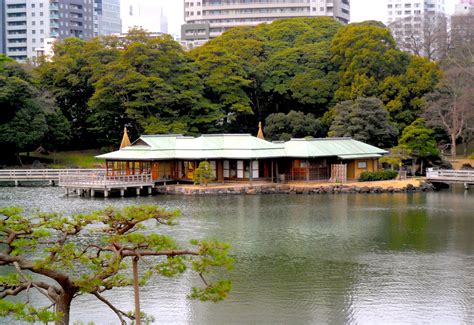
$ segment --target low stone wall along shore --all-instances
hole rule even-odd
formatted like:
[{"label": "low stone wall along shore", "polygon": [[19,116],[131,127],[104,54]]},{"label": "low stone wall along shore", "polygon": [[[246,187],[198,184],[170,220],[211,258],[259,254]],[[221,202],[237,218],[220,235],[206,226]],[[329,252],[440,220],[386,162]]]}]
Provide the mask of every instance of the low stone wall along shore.
[{"label": "low stone wall along shore", "polygon": [[189,185],[174,185],[160,186],[156,188],[158,193],[165,194],[190,195],[229,195],[244,194],[248,195],[265,194],[327,194],[350,193],[361,193],[365,194],[374,193],[393,193],[422,192],[434,191],[434,187],[432,184],[423,182],[413,182],[416,184],[408,183],[404,186],[387,186],[387,183],[381,184],[367,185],[364,183],[360,185],[346,184],[313,184],[304,185],[296,184],[255,184],[251,186],[250,184],[226,185],[220,185],[204,187]]}]

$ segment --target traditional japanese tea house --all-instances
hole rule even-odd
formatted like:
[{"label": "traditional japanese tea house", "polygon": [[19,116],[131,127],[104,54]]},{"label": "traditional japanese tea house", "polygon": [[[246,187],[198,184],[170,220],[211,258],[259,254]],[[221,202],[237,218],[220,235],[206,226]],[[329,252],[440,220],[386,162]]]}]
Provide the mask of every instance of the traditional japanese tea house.
[{"label": "traditional japanese tea house", "polygon": [[377,159],[387,151],[349,138],[307,139],[295,139],[285,142],[271,142],[246,134],[218,134],[193,137],[178,135],[146,135],[141,137],[131,145],[114,152],[96,157],[106,160],[106,176],[150,174],[153,182],[178,181],[191,181],[200,161],[207,161],[211,164],[216,181],[220,182],[236,180],[287,180],[291,181],[332,180],[343,181],[347,179],[357,179],[363,171],[377,171]]}]

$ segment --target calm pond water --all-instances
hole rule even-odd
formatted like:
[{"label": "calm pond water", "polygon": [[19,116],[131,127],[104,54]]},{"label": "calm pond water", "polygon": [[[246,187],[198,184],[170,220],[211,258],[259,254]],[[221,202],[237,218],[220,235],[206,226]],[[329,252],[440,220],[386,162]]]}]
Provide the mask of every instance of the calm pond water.
[{"label": "calm pond water", "polygon": [[[108,205],[121,206],[142,203],[156,203],[168,208],[180,208],[183,214],[179,226],[167,231],[185,244],[190,238],[216,238],[230,242],[236,260],[235,269],[229,274],[234,284],[234,289],[229,299],[219,304],[190,301],[186,298],[190,286],[198,280],[190,274],[174,279],[156,278],[141,292],[142,309],[155,317],[156,323],[167,324],[386,324],[396,323],[455,324],[474,324],[474,191],[467,192],[457,189],[434,193],[359,195],[294,195],[194,197],[171,196],[113,199],[65,198],[60,188],[0,188],[0,206],[17,205],[30,209],[39,208],[46,211],[80,212],[103,208]],[[118,324],[115,315],[93,297],[83,296],[75,302],[72,309],[72,320],[93,321],[97,324]],[[126,310],[133,310],[133,291],[127,288],[113,291],[107,296],[117,305]]]}]

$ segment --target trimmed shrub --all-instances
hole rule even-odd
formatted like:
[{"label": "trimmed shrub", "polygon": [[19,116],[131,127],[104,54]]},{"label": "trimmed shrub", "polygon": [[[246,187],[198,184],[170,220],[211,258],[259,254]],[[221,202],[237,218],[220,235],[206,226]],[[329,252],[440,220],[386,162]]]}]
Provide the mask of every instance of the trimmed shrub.
[{"label": "trimmed shrub", "polygon": [[463,170],[474,170],[474,168],[471,164],[467,163],[464,163],[461,167],[460,169]]},{"label": "trimmed shrub", "polygon": [[213,173],[212,165],[208,162],[204,161],[200,162],[199,167],[195,170],[194,174],[194,178],[193,180],[195,185],[203,185],[203,183],[206,187],[210,181],[214,180]]},{"label": "trimmed shrub", "polygon": [[365,172],[361,173],[361,175],[359,179],[359,181],[371,181],[390,180],[394,179],[398,176],[398,172],[394,170],[382,170],[384,171],[369,172]]}]

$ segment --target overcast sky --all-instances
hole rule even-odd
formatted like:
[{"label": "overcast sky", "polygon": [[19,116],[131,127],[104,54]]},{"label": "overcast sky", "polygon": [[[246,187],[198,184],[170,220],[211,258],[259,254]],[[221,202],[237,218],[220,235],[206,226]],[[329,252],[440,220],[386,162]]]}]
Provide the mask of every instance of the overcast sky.
[{"label": "overcast sky", "polygon": [[[122,12],[124,31],[128,30],[128,26],[139,25],[151,31],[159,31],[159,19],[161,7],[165,14],[168,18],[169,22],[169,32],[174,35],[179,36],[180,32],[180,27],[183,22],[183,0],[121,0],[122,6]],[[355,22],[367,20],[375,20],[386,21],[386,0],[351,0],[351,21]],[[131,18],[126,14],[131,4],[138,4],[139,4],[140,17]],[[452,13],[454,9],[454,3],[459,0],[446,0],[448,9],[448,13]]]}]

